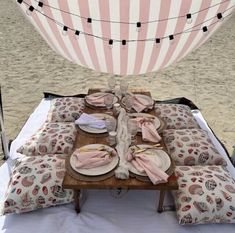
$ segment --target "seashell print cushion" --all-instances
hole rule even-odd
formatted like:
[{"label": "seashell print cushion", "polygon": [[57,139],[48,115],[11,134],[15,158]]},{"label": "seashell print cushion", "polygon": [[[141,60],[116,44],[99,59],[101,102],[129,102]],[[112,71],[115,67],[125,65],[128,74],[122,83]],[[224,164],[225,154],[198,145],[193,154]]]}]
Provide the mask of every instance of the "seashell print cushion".
[{"label": "seashell print cushion", "polygon": [[189,107],[185,105],[181,104],[155,104],[155,111],[158,117],[159,116],[164,121],[166,125],[166,129],[177,129],[196,128],[200,128],[195,119]]},{"label": "seashell print cushion", "polygon": [[186,165],[190,166],[199,165],[227,165],[226,161],[222,157],[214,146],[207,133],[207,132],[201,129],[182,129],[178,130],[171,129],[167,130],[164,130],[163,135],[163,139],[167,148],[169,154],[170,154],[176,165]]},{"label": "seashell print cushion", "polygon": [[57,205],[69,203],[73,201],[73,190],[65,189],[62,188],[62,182],[64,177],[65,171],[65,161],[66,155],[58,154],[49,154],[44,156],[25,157],[18,162],[13,169],[12,176],[9,182],[7,190],[5,197],[4,205],[2,210],[3,214],[29,212],[40,208],[44,208]]},{"label": "seashell print cushion", "polygon": [[195,224],[218,223],[235,223],[235,181],[224,166],[180,166],[175,168],[175,173],[178,178],[179,190],[172,192],[175,200],[177,215],[180,224]]},{"label": "seashell print cushion", "polygon": [[79,117],[83,112],[85,106],[84,99],[75,97],[65,97],[63,98],[57,98],[52,100],[51,102],[51,106],[50,110],[48,114],[48,121],[53,122],[73,122],[77,119],[79,118]]},{"label": "seashell print cushion", "polygon": [[75,142],[77,131],[76,127],[74,123],[60,122],[56,123],[47,123],[42,126],[27,142],[16,151],[27,156],[32,156],[50,154],[56,153],[59,154],[70,154],[72,150],[74,142]]}]

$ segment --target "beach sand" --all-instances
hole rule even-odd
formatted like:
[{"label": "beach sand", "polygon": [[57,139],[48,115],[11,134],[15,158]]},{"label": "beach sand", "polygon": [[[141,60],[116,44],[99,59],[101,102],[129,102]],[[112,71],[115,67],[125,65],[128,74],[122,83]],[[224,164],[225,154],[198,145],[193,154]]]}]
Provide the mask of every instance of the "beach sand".
[{"label": "beach sand", "polygon": [[[19,132],[24,123],[42,98],[44,91],[48,91],[63,94],[75,94],[83,92],[84,80],[87,80],[86,85],[90,87],[98,87],[106,85],[106,78],[111,75],[96,72],[71,63],[54,53],[17,8],[17,4],[14,1],[2,0],[0,10],[0,81],[2,88],[2,92],[5,121],[8,137],[13,140]],[[235,21],[235,14],[203,45],[198,49],[173,66],[167,68],[160,72],[152,73],[135,77],[128,77],[127,79],[130,84],[131,88],[138,88],[143,86],[151,91],[154,98],[160,100],[184,96],[185,97],[192,100],[200,109],[203,115],[220,140],[224,143],[230,153],[232,152],[232,147],[235,143]]]}]

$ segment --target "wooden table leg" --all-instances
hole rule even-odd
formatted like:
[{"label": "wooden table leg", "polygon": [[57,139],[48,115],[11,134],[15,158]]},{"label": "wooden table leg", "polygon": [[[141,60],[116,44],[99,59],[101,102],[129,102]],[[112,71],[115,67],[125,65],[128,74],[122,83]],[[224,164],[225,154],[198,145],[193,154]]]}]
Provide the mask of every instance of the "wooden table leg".
[{"label": "wooden table leg", "polygon": [[162,213],[163,211],[163,207],[165,194],[165,190],[160,190],[160,195],[159,199],[158,210],[157,208],[158,213]]},{"label": "wooden table leg", "polygon": [[75,211],[78,213],[80,213],[80,190],[74,190],[74,195],[75,207]]}]

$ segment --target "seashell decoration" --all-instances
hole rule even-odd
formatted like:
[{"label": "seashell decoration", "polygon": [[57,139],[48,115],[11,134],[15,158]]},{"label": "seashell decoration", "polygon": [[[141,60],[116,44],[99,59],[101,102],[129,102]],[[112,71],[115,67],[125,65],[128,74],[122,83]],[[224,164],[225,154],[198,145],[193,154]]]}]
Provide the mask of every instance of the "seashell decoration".
[{"label": "seashell decoration", "polygon": [[55,197],[64,198],[66,195],[66,193],[62,187],[57,185],[55,185],[50,188],[51,190],[51,191]]},{"label": "seashell decoration", "polygon": [[200,202],[194,201],[193,204],[195,207],[199,212],[199,213],[203,213],[208,211],[209,209],[206,203],[204,202]]},{"label": "seashell decoration", "polygon": [[191,173],[188,175],[197,176],[202,176],[203,174],[203,172],[197,171]]},{"label": "seashell decoration", "polygon": [[188,215],[183,216],[180,222],[180,224],[189,224],[193,222],[193,219],[190,213],[186,214]]},{"label": "seashell decoration", "polygon": [[180,209],[184,212],[188,211],[191,207],[191,205],[187,205],[182,208]]},{"label": "seashell decoration", "polygon": [[27,176],[23,178],[21,182],[24,187],[28,187],[32,185],[34,182],[35,176],[33,175],[29,176]]},{"label": "seashell decoration", "polygon": [[51,173],[49,172],[43,175],[41,180],[40,183],[43,184],[47,182],[47,181],[51,179]]},{"label": "seashell decoration", "polygon": [[16,202],[12,199],[7,199],[4,203],[4,208],[10,207],[16,205]]},{"label": "seashell decoration", "polygon": [[206,197],[206,201],[210,204],[213,204],[214,202],[211,196],[207,195]]},{"label": "seashell decoration", "polygon": [[216,206],[217,211],[218,211],[223,208],[224,204],[223,200],[220,198],[215,198]]},{"label": "seashell decoration", "polygon": [[188,157],[184,159],[184,164],[188,166],[191,166],[195,165],[195,161],[196,161],[194,157],[190,156],[188,156]]},{"label": "seashell decoration", "polygon": [[19,171],[20,174],[27,174],[31,172],[32,170],[30,167],[24,166],[20,168]]},{"label": "seashell decoration", "polygon": [[40,188],[40,186],[36,185],[35,186],[33,190],[32,189],[32,193],[35,197],[37,195]]},{"label": "seashell decoration", "polygon": [[219,180],[224,181],[228,181],[228,179],[224,176],[217,174],[213,175],[219,179]]},{"label": "seashell decoration", "polygon": [[212,180],[207,180],[205,184],[205,186],[209,191],[213,191],[217,186],[217,182],[216,184],[215,180],[211,179]]},{"label": "seashell decoration", "polygon": [[192,198],[187,196],[183,196],[182,198],[181,196],[181,201],[184,202],[185,202],[189,203],[192,199]]},{"label": "seashell decoration", "polygon": [[63,179],[65,175],[65,172],[63,171],[58,171],[57,170],[56,175],[58,179]]},{"label": "seashell decoration", "polygon": [[39,196],[36,200],[37,205],[42,205],[46,203],[45,198],[43,196]]},{"label": "seashell decoration", "polygon": [[199,155],[198,160],[198,162],[201,164],[205,164],[206,162],[209,158],[210,157],[208,152],[203,152]]},{"label": "seashell decoration", "polygon": [[228,207],[231,209],[229,210],[235,211],[235,207],[233,206]]},{"label": "seashell decoration", "polygon": [[224,198],[230,202],[232,201],[232,196],[231,195],[227,193],[222,190],[221,191],[222,195],[223,193]]},{"label": "seashell decoration", "polygon": [[189,193],[195,195],[203,195],[204,193],[202,186],[197,184],[192,184],[194,185],[189,186]]},{"label": "seashell decoration", "polygon": [[32,204],[32,199],[27,191],[26,193],[24,193],[21,197],[21,202],[22,206],[26,207],[30,206],[31,202]]},{"label": "seashell decoration", "polygon": [[225,189],[229,192],[231,193],[235,193],[235,188],[231,185],[225,185]]}]

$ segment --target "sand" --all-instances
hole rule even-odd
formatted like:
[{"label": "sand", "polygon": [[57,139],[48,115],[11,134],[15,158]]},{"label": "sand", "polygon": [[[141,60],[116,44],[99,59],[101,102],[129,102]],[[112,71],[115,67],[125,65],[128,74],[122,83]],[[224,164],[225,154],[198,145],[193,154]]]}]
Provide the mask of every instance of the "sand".
[{"label": "sand", "polygon": [[[87,80],[86,85],[92,87],[98,87],[106,85],[106,78],[111,75],[96,72],[71,63],[54,53],[35,30],[18,9],[15,1],[1,0],[0,15],[0,81],[2,88],[5,121],[8,137],[14,139],[30,114],[38,104],[43,95],[43,91],[47,91],[65,94],[74,94],[83,92],[84,84],[84,80]],[[222,142],[224,143],[230,153],[233,151],[232,147],[235,143],[235,41],[235,14],[203,45],[198,49],[176,64],[159,72],[128,78],[131,88],[144,86],[150,90],[154,98],[159,100],[184,96],[190,99],[198,105],[208,123]]]}]

